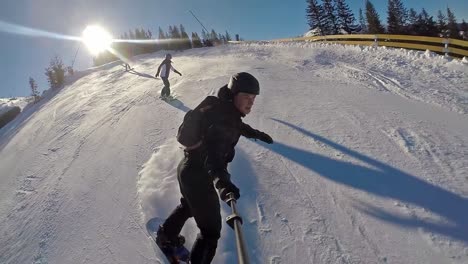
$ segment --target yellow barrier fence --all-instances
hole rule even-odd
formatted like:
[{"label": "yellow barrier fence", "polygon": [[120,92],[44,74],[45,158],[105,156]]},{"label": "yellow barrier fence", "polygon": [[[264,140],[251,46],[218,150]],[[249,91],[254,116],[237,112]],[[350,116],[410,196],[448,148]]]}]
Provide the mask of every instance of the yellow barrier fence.
[{"label": "yellow barrier fence", "polygon": [[460,57],[468,56],[468,41],[446,38],[432,37],[405,35],[377,34],[373,35],[367,34],[352,34],[350,35],[337,35],[317,36],[293,38],[289,38],[273,40],[271,42],[281,42],[302,41],[319,42],[336,43],[352,45],[381,46],[401,48],[417,50],[428,50],[440,53],[444,53],[447,55],[452,55]]}]

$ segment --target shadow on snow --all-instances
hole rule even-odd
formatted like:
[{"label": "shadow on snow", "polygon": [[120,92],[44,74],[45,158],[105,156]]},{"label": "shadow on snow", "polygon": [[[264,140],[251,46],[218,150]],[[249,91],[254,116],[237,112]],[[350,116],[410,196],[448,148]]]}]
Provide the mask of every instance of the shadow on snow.
[{"label": "shadow on snow", "polygon": [[368,164],[374,168],[370,168],[334,159],[286,145],[278,142],[272,145],[265,145],[265,147],[311,170],[332,181],[385,198],[390,198],[421,207],[442,217],[450,223],[437,223],[425,220],[394,215],[379,208],[371,206],[363,210],[368,214],[385,221],[410,228],[423,228],[428,231],[448,236],[468,243],[468,200],[456,194],[421,180],[417,177],[362,154],[297,126],[281,120],[273,119],[273,120],[289,127],[334,149]]}]

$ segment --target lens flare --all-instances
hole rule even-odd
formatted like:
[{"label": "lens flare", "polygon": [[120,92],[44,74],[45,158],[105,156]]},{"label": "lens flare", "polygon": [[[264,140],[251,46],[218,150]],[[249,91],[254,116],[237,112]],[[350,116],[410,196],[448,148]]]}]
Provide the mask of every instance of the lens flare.
[{"label": "lens flare", "polygon": [[97,25],[89,26],[84,30],[81,37],[66,35],[23,26],[6,22],[0,20],[0,32],[5,32],[10,34],[21,35],[29,37],[38,37],[65,40],[77,41],[85,44],[93,55],[96,55],[100,52],[107,50],[119,58],[129,64],[129,59],[111,47],[111,43],[123,43],[144,44],[146,45],[160,43],[173,43],[183,41],[182,39],[165,39],[161,40],[157,39],[146,39],[142,40],[138,39],[113,39],[111,35],[105,30]]},{"label": "lens flare", "polygon": [[92,54],[96,55],[101,52],[109,49],[112,42],[112,36],[105,30],[101,27],[99,26],[93,25],[91,26],[87,26],[85,30],[83,32],[82,40],[88,48]]},{"label": "lens flare", "polygon": [[12,34],[21,35],[29,37],[41,37],[46,38],[59,39],[75,41],[79,41],[82,40],[78,37],[61,34],[47,31],[28,27],[23,26],[15,24],[5,22],[0,20],[0,32],[4,32]]}]

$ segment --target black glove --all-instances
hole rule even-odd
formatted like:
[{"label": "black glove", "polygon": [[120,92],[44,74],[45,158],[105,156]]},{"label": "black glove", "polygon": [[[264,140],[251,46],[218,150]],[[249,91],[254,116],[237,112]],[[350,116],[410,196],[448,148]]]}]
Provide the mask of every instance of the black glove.
[{"label": "black glove", "polygon": [[210,172],[208,173],[214,177],[214,184],[219,193],[220,199],[221,199],[226,202],[227,201],[229,197],[228,196],[229,193],[233,193],[236,200],[240,198],[240,190],[231,182],[230,178],[230,174],[226,171],[219,172],[217,173]]},{"label": "black glove", "polygon": [[234,199],[237,200],[240,198],[240,190],[230,181],[223,183],[221,188],[218,188],[220,198],[224,201],[227,202],[229,198],[228,195],[228,194],[233,193],[234,195]]},{"label": "black glove", "polygon": [[273,143],[273,139],[267,134],[263,132],[259,131],[256,137],[258,139],[269,144],[272,144]]}]

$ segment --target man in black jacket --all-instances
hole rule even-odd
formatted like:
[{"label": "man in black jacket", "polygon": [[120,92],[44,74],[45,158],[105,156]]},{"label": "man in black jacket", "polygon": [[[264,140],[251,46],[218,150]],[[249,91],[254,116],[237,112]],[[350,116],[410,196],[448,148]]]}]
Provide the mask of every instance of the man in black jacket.
[{"label": "man in black jacket", "polygon": [[161,91],[161,98],[166,98],[170,96],[170,84],[168,79],[170,74],[171,70],[178,74],[181,76],[183,75],[171,65],[172,54],[166,54],[165,60],[163,60],[163,61],[158,68],[157,72],[155,76],[157,78],[159,75],[163,81],[164,85],[163,89]]},{"label": "man in black jacket", "polygon": [[160,245],[176,245],[184,240],[179,234],[187,219],[193,216],[200,231],[191,251],[191,263],[195,264],[202,263],[210,263],[215,255],[222,224],[219,199],[215,189],[217,189],[222,200],[227,201],[227,195],[232,192],[237,200],[240,196],[240,192],[236,185],[231,181],[227,168],[228,163],[233,160],[235,153],[234,149],[241,135],[250,138],[259,139],[269,144],[273,143],[272,138],[265,133],[255,129],[242,122],[241,118],[249,114],[260,89],[257,79],[249,73],[242,72],[232,76],[229,83],[221,88],[218,93],[218,103],[204,113],[206,122],[201,145],[184,151],[185,156],[178,166],[178,177],[179,185],[182,196],[180,203],[161,226],[157,233],[156,242]]}]

